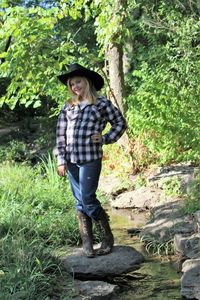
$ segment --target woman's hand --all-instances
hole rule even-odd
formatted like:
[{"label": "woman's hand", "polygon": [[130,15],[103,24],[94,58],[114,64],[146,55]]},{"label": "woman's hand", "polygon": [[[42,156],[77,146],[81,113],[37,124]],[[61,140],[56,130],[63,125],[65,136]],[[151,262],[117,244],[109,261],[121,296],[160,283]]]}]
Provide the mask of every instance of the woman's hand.
[{"label": "woman's hand", "polygon": [[64,177],[67,171],[67,166],[65,165],[61,165],[59,166],[58,166],[57,170],[57,174],[60,176]]},{"label": "woman's hand", "polygon": [[91,136],[91,138],[94,144],[95,143],[102,143],[102,135],[99,133],[95,133],[95,134]]}]

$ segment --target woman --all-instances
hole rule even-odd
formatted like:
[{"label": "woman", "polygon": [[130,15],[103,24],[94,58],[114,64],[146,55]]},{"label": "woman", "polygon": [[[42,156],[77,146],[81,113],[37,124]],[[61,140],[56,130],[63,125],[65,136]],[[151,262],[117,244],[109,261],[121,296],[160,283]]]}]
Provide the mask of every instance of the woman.
[{"label": "woman", "polygon": [[[116,142],[124,132],[126,128],[126,122],[120,111],[107,99],[102,96],[98,96],[97,92],[104,86],[104,79],[96,72],[85,68],[78,64],[72,64],[69,68],[68,72],[57,77],[63,84],[67,85],[72,97],[63,107],[58,118],[56,136],[56,143],[55,154],[58,164],[58,176],[64,176],[67,171],[72,192],[76,200],[76,206],[79,222],[80,233],[83,245],[83,249],[87,257],[94,257],[95,253],[93,248],[92,229],[92,221],[93,219],[100,231],[101,241],[101,247],[96,252],[97,255],[101,255],[108,254],[112,249],[114,242],[114,238],[109,225],[108,217],[96,196],[96,192],[100,175],[103,151],[102,150],[102,145]],[[108,132],[102,135],[102,132],[105,128],[108,122],[112,125]]]}]

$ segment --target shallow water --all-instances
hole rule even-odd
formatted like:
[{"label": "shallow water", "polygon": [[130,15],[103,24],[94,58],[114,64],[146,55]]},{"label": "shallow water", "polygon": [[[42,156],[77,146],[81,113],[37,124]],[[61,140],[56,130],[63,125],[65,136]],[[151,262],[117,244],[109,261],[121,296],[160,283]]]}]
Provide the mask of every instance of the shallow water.
[{"label": "shallow water", "polygon": [[109,213],[111,222],[111,226],[115,237],[115,244],[128,245],[133,247],[145,256],[145,261],[137,271],[130,273],[122,278],[115,279],[115,282],[121,287],[119,295],[113,297],[112,300],[178,300],[182,299],[180,293],[180,277],[177,273],[174,266],[175,259],[173,256],[169,257],[158,257],[149,255],[145,250],[142,244],[136,236],[132,237],[127,233],[127,229],[134,228],[140,228],[145,224],[149,214],[145,212],[140,213],[130,210],[123,210],[109,209]]}]

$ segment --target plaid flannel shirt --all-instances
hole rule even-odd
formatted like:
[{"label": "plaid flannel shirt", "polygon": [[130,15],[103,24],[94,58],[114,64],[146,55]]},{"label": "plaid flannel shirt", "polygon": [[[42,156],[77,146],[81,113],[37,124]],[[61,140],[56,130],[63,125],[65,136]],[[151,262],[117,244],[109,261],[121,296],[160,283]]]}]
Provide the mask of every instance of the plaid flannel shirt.
[{"label": "plaid flannel shirt", "polygon": [[[73,163],[82,163],[92,161],[101,158],[103,154],[102,147],[103,144],[108,144],[116,142],[124,132],[126,128],[126,122],[120,111],[112,104],[112,102],[104,97],[98,97],[95,104],[86,104],[82,106],[76,105],[71,106],[67,103],[64,105],[58,118],[56,134],[56,145],[54,153],[57,158],[58,165],[62,165],[69,161]],[[94,133],[102,133],[108,122],[112,125],[108,132],[103,135],[102,139],[102,143],[93,143],[91,137]]]}]

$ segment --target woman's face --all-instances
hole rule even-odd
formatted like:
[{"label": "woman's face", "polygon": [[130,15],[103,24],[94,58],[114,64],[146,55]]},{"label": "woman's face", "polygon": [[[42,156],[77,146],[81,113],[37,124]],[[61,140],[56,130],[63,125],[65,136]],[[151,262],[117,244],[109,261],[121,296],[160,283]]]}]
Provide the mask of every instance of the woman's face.
[{"label": "woman's face", "polygon": [[84,78],[79,76],[77,76],[70,79],[70,85],[72,92],[80,98],[84,96],[85,91],[87,83],[86,82]]}]

